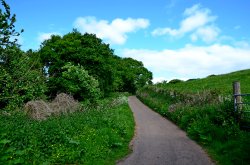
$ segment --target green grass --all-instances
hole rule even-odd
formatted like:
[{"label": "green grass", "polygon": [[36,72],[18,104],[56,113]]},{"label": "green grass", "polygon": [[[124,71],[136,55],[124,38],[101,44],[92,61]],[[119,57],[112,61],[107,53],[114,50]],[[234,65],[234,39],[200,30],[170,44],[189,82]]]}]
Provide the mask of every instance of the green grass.
[{"label": "green grass", "polygon": [[168,83],[156,85],[156,86],[161,87],[165,88],[163,89],[176,90],[182,92],[192,92],[194,93],[200,91],[211,89],[215,89],[221,92],[221,94],[226,95],[231,95],[232,93],[232,83],[235,81],[240,81],[241,85],[241,92],[244,93],[250,93],[250,84],[249,86],[250,80],[250,69],[246,70],[244,70],[222,75],[212,75],[207,77],[207,78],[191,80],[190,81],[182,82],[174,84],[168,84]]},{"label": "green grass", "polygon": [[[236,122],[234,116],[234,108],[232,100],[232,81],[240,81],[242,93],[250,93],[250,70],[245,70],[223,75],[212,76],[202,79],[193,80],[185,82],[179,82],[175,84],[167,83],[158,84],[144,87],[137,92],[137,96],[146,104],[157,112],[175,122],[179,127],[187,132],[188,136],[204,147],[217,164],[226,165],[230,165],[239,164],[244,165],[250,164],[250,159],[249,155],[250,151],[250,133],[240,129],[239,123]],[[245,105],[243,109],[250,109]]]},{"label": "green grass", "polygon": [[132,113],[127,103],[124,103],[125,97],[120,97],[119,99],[114,101],[106,100],[101,103],[97,109],[93,108],[82,112],[77,112],[66,116],[56,117],[52,117],[44,121],[36,121],[29,119],[20,112],[14,115],[8,116],[4,115],[0,115],[0,162],[7,164],[89,164],[115,164],[115,161],[123,157],[129,153],[129,143],[133,136],[134,130],[134,121]]}]

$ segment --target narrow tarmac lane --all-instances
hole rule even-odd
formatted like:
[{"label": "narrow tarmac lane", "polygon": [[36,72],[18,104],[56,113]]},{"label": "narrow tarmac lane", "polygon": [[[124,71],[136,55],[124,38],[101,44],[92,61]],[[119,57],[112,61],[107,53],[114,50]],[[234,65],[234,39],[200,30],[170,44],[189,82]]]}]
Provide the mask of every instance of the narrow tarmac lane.
[{"label": "narrow tarmac lane", "polygon": [[132,143],[133,147],[133,153],[123,160],[120,161],[116,164],[121,165],[209,165],[213,163],[201,147],[187,137],[185,132],[181,130],[174,124],[153,111],[139,101],[134,95],[129,98],[129,104],[134,114],[135,119],[136,123],[136,134]]}]

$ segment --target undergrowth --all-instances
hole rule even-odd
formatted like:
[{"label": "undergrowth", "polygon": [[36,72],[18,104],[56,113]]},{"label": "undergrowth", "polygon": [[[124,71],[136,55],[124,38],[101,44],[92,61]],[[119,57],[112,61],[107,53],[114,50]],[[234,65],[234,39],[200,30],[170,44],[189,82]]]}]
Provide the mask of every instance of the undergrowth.
[{"label": "undergrowth", "polygon": [[21,112],[16,112],[16,114],[0,114],[0,162],[3,164],[115,164],[115,161],[127,155],[130,151],[128,146],[134,132],[134,122],[132,113],[129,108],[127,102],[127,97],[123,95],[116,98],[102,100],[99,104],[92,107],[85,107],[83,111],[79,111],[68,115],[64,115],[56,117],[50,117],[46,120],[41,121],[37,121],[29,118]]},{"label": "undergrowth", "polygon": [[[178,125],[181,129],[185,130],[190,138],[196,141],[204,147],[217,164],[225,165],[242,164],[240,165],[250,164],[250,159],[249,155],[250,151],[250,133],[240,130],[239,124],[235,121],[233,108],[234,108],[232,100],[226,96],[223,98],[220,91],[212,89],[206,90],[202,90],[198,92],[193,92],[191,93],[187,91],[174,90],[175,87],[171,88],[172,87],[165,88],[158,85],[154,85],[152,86],[147,86],[141,89],[137,92],[137,96],[147,105],[157,112],[171,120]],[[184,89],[185,83],[179,82],[183,84],[182,88]],[[175,83],[171,86],[177,85]]]}]

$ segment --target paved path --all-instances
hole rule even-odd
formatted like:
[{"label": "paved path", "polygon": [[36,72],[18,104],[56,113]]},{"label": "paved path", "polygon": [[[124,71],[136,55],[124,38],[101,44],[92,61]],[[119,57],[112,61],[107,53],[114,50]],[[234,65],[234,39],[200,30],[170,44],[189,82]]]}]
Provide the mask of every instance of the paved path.
[{"label": "paved path", "polygon": [[136,97],[132,96],[129,99],[129,104],[134,114],[135,119],[136,123],[136,134],[133,141],[133,153],[123,160],[117,163],[120,165],[208,165],[213,164],[207,155],[201,148],[201,147],[187,137],[184,131],[180,130],[176,125],[151,110],[146,106],[139,101]]}]

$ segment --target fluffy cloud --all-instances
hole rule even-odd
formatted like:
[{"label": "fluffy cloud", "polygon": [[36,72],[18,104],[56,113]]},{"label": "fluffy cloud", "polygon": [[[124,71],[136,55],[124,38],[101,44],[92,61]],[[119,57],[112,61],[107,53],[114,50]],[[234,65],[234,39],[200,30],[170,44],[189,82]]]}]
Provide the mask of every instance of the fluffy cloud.
[{"label": "fluffy cloud", "polygon": [[143,62],[145,66],[154,73],[154,82],[164,79],[169,80],[175,77],[180,79],[184,79],[204,77],[213,74],[218,74],[227,73],[232,71],[250,68],[250,63],[249,65],[250,57],[250,48],[238,48],[231,46],[225,45],[216,44],[209,46],[196,46],[188,45],[183,48],[175,50],[170,50],[168,49],[160,51],[156,51],[144,49],[126,49],[120,52],[123,57],[131,57]]},{"label": "fluffy cloud", "polygon": [[188,33],[190,34],[190,37],[192,41],[196,41],[200,39],[205,42],[210,42],[214,41],[217,37],[220,31],[220,29],[213,24],[217,17],[212,15],[210,10],[206,8],[202,8],[200,4],[197,4],[192,7],[185,10],[183,14],[185,18],[180,22],[180,27],[177,29],[173,29],[169,27],[163,28],[158,28],[153,31],[152,34],[154,36],[168,35],[176,37],[177,36],[181,37],[184,36]]},{"label": "fluffy cloud", "polygon": [[52,35],[62,35],[60,33],[56,32],[52,32],[50,33],[39,33],[38,38],[37,38],[39,42],[42,42],[51,38]]},{"label": "fluffy cloud", "polygon": [[213,41],[217,38],[219,32],[219,28],[218,28],[215,26],[204,26],[206,27],[201,27],[197,29],[194,33],[190,35],[191,40],[194,41],[198,41],[196,40],[200,39],[205,42],[208,43],[212,42]]},{"label": "fluffy cloud", "polygon": [[83,33],[87,32],[96,34],[99,37],[108,41],[109,43],[114,44],[119,44],[121,45],[125,43],[127,39],[127,33],[135,32],[140,29],[144,29],[148,27],[150,23],[149,24],[149,20],[141,18],[137,19],[128,18],[126,19],[122,19],[118,18],[109,23],[107,20],[98,20],[94,17],[80,17],[75,21],[74,26],[77,28]]}]

